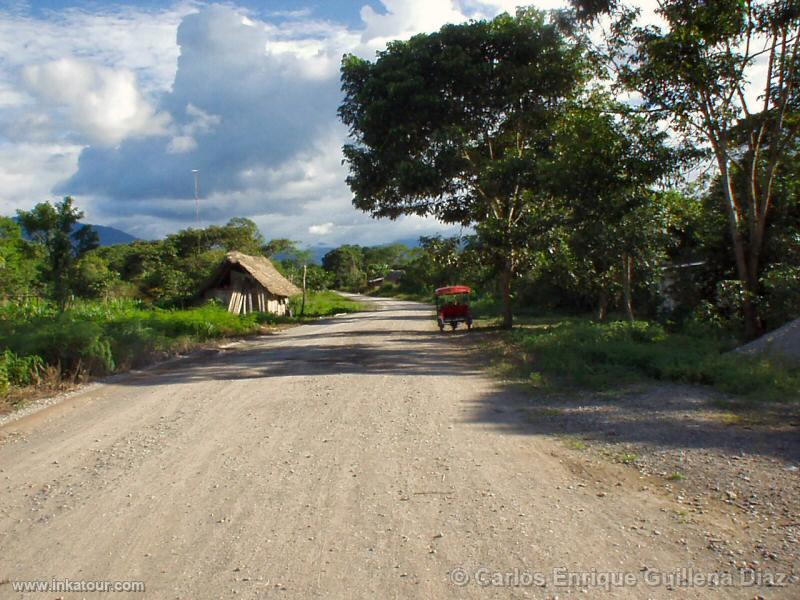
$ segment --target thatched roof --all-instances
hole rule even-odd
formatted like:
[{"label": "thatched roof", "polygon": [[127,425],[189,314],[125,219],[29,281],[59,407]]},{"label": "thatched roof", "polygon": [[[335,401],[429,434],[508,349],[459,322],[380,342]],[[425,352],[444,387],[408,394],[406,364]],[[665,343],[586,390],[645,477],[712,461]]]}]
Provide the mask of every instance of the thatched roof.
[{"label": "thatched roof", "polygon": [[270,261],[265,256],[251,256],[235,251],[228,253],[223,261],[203,288],[200,293],[218,286],[230,269],[237,265],[260,283],[271,295],[289,297],[302,293],[300,289],[279,273]]}]

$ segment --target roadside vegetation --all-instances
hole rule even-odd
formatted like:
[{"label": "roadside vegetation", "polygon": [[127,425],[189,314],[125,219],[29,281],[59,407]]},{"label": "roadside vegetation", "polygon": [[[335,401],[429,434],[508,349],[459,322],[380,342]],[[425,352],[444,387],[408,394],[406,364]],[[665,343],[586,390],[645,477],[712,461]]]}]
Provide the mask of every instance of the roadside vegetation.
[{"label": "roadside vegetation", "polygon": [[[163,239],[102,247],[70,197],[0,220],[0,389],[31,383],[44,368],[62,373],[109,372],[185,345],[225,336],[247,335],[278,321],[266,314],[235,318],[216,306],[198,306],[197,291],[228,250],[268,256],[286,277],[309,290],[304,319],[357,309],[331,289],[430,301],[435,287],[461,283],[474,288],[473,316],[510,332],[502,338],[535,383],[605,387],[640,378],[697,383],[763,398],[790,398],[798,387],[798,367],[726,352],[738,345],[800,317],[800,70],[800,14],[783,2],[659,2],[662,29],[641,29],[626,2],[571,1],[572,10],[548,12],[527,8],[486,21],[446,25],[441,30],[392,43],[373,60],[345,55],[341,68],[343,98],[338,114],[350,133],[344,152],[355,207],[377,218],[427,216],[461,229],[462,236],[422,236],[416,244],[344,245],[329,250],[319,264],[292,239],[265,239],[254,222],[237,217],[224,224],[176,232]],[[638,107],[617,101],[622,93],[642,98]],[[757,60],[767,70],[752,82],[749,73]],[[299,321],[300,299],[294,298],[294,322]],[[610,25],[604,31],[594,30],[598,18]]]},{"label": "roadside vegetation", "polygon": [[[30,211],[18,211],[17,220],[0,216],[0,398],[17,389],[41,386],[49,387],[140,366],[218,339],[246,336],[335,314],[363,310],[364,306],[327,289],[331,277],[292,241],[279,239],[266,242],[252,220],[236,218],[221,226],[183,230],[159,240],[100,247],[94,230],[79,223],[83,215],[69,196],[59,203],[40,203]],[[235,316],[216,303],[203,303],[196,294],[228,250],[269,256],[278,269],[300,286],[305,264],[308,293],[304,305],[300,296],[290,300],[291,316],[280,317],[263,312]]]},{"label": "roadside vegetation", "polygon": [[[800,317],[800,128],[799,107],[800,13],[785,2],[659,2],[660,27],[640,26],[635,3],[571,0],[572,11],[543,12],[529,7],[487,21],[445,26],[436,32],[393,43],[373,60],[345,55],[340,72],[345,97],[338,114],[351,133],[344,150],[355,206],[377,218],[428,215],[471,231],[460,239],[422,238],[419,253],[405,257],[403,278],[384,278],[375,293],[429,298],[434,287],[455,283],[469,284],[477,291],[476,315],[489,315],[506,331],[529,315],[560,314],[575,317],[532,329],[523,327],[504,338],[517,362],[526,366],[535,380],[605,387],[641,378],[699,383],[754,397],[784,399],[797,396],[798,365],[726,353],[735,346]],[[618,102],[621,92],[641,97],[639,107]],[[757,60],[768,65],[757,79],[750,76]],[[355,257],[349,261],[348,281],[354,281]]]},{"label": "roadside vegetation", "polygon": [[303,315],[299,315],[300,299],[293,299],[293,316],[277,316],[266,313],[252,313],[243,316],[231,314],[216,302],[187,309],[154,307],[137,300],[78,301],[64,311],[49,303],[34,302],[20,305],[6,305],[0,309],[0,346],[5,350],[0,356],[0,393],[7,393],[10,388],[80,379],[134,368],[174,354],[187,351],[213,340],[254,335],[283,326],[301,323],[336,314],[362,310],[365,306],[329,291],[313,291],[308,294]]},{"label": "roadside vegetation", "polygon": [[[300,314],[300,299],[292,299],[293,316],[277,316],[266,313],[251,313],[243,316],[232,314],[216,302],[189,308],[158,308],[133,299],[101,300],[78,300],[62,311],[53,303],[36,301],[20,304],[7,304],[0,309],[0,398],[19,388],[42,386],[54,388],[70,382],[83,381],[90,377],[105,375],[146,365],[160,359],[189,351],[216,340],[254,335],[336,314],[363,310],[364,306],[331,291],[310,291],[306,300],[304,314]],[[17,394],[11,400],[21,400],[25,396]]]},{"label": "roadside vegetation", "polygon": [[489,347],[493,350],[496,368],[502,376],[523,381],[542,392],[560,392],[575,387],[599,391],[618,391],[637,383],[659,381],[705,385],[752,402],[773,401],[785,402],[800,401],[800,370],[778,360],[757,356],[743,356],[731,352],[738,343],[737,339],[720,329],[694,325],[671,331],[662,324],[644,321],[617,321],[599,322],[584,318],[551,318],[523,319],[524,323],[511,332],[494,331],[488,334]]}]

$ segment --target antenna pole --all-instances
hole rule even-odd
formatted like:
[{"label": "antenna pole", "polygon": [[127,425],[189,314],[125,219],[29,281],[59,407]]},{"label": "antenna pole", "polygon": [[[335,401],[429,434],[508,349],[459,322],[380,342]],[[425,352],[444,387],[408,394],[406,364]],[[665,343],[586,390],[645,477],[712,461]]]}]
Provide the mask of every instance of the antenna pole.
[{"label": "antenna pole", "polygon": [[196,220],[196,224],[198,229],[200,228],[199,205],[199,170],[193,168],[192,172],[194,177],[195,198]]}]

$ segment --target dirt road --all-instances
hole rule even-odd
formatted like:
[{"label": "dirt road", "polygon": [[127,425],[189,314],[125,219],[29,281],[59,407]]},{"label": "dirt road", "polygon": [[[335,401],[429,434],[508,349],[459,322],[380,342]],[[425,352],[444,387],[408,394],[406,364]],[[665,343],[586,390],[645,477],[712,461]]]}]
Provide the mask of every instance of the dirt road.
[{"label": "dirt road", "polygon": [[[516,406],[525,399],[487,377],[478,361],[464,353],[460,332],[439,334],[426,306],[379,300],[377,310],[301,327],[243,343],[217,355],[186,360],[95,387],[0,429],[0,597],[233,598],[506,598],[510,597],[717,598],[793,598],[797,588],[742,587],[739,575],[707,548],[714,534],[736,535],[727,522],[709,512],[701,522],[685,522],[673,501],[649,488],[632,470],[613,465],[587,468],[558,440],[519,428]],[[144,581],[146,593],[23,593],[14,590],[17,581]],[[716,587],[700,580],[709,575],[718,579]]]}]

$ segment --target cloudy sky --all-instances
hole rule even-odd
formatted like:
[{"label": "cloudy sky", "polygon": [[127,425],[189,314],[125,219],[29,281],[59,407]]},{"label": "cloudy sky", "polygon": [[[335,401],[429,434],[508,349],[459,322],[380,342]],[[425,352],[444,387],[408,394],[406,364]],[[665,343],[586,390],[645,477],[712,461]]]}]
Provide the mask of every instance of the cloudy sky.
[{"label": "cloudy sky", "polygon": [[[371,58],[389,40],[438,29],[443,23],[490,17],[514,9],[520,0],[241,0],[235,3],[145,0],[133,3],[79,2],[67,0],[18,1],[0,0],[0,215],[72,194],[91,222],[115,226],[148,239],[195,224],[192,168],[200,171],[201,223],[221,223],[234,216],[249,216],[269,237],[288,237],[308,244],[381,243],[445,229],[434,221],[417,218],[378,222],[352,208],[340,151],[346,132],[335,116],[340,96],[338,73],[341,56],[348,52]],[[562,0],[536,0],[540,9],[561,6]]]},{"label": "cloudy sky", "polygon": [[[201,223],[221,223],[234,216],[249,216],[269,237],[289,237],[307,244],[380,243],[445,230],[435,221],[417,218],[378,222],[353,209],[340,154],[346,133],[335,114],[341,98],[338,73],[341,56],[348,52],[371,58],[388,40],[437,29],[445,23],[490,17],[516,7],[516,0],[244,0],[221,3],[146,0],[128,3],[59,0],[21,1],[0,0],[0,214],[9,215],[40,202],[72,194],[91,222],[115,226],[144,238],[153,238],[195,224],[193,169],[200,170]],[[536,1],[542,9],[560,5],[559,0]]]}]

